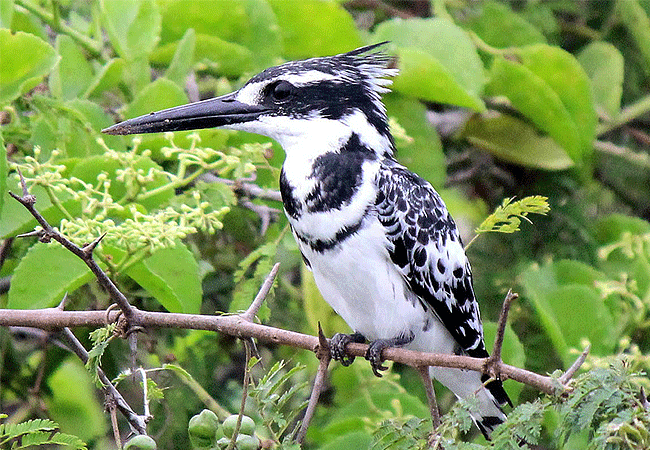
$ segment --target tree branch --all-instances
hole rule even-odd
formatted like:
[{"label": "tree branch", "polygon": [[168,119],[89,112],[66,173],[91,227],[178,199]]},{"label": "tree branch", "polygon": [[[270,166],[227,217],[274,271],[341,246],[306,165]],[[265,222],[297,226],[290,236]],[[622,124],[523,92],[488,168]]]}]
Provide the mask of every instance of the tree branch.
[{"label": "tree branch", "polygon": [[[214,316],[159,312],[153,312],[137,310],[139,323],[146,328],[194,329],[199,330],[214,331],[241,338],[253,338],[264,342],[289,346],[316,352],[319,344],[318,337],[250,322],[237,315]],[[12,310],[0,309],[0,326],[24,326],[49,330],[67,327],[100,327],[105,325],[105,311],[63,311],[53,308],[29,310]],[[383,358],[415,367],[422,366],[434,366],[454,368],[483,372],[486,359],[444,354],[418,352],[400,348],[386,348],[382,354]],[[503,363],[500,367],[500,375],[528,385],[542,392],[549,394],[555,394],[555,385],[551,377],[545,376]],[[351,356],[362,357],[366,354],[368,344],[349,343],[346,349]]]}]

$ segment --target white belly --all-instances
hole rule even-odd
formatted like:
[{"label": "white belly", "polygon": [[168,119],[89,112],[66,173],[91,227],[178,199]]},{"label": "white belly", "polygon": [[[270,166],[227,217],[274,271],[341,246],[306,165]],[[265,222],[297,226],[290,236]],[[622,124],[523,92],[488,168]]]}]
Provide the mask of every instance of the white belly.
[{"label": "white belly", "polygon": [[372,224],[366,226],[350,237],[340,246],[324,253],[315,252],[304,243],[300,243],[301,250],[310,262],[316,283],[324,298],[354,331],[361,333],[369,340],[393,338],[411,332],[417,335],[421,334],[427,323],[438,322],[430,313],[426,312],[417,298],[407,287],[402,277],[391,260],[385,245],[384,231],[378,221],[370,219]]}]

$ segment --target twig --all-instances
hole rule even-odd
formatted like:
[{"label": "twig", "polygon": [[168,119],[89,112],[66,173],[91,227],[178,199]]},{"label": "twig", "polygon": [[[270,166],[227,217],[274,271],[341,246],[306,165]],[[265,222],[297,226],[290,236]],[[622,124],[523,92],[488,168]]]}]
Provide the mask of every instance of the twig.
[{"label": "twig", "polygon": [[253,321],[261,306],[271,289],[279,269],[280,263],[276,263],[273,267],[263,283],[255,298],[247,310],[243,314],[239,315],[244,319],[248,321]]},{"label": "twig", "polygon": [[329,343],[322,330],[320,322],[318,324],[318,337],[319,343],[316,351],[316,355],[319,360],[319,364],[307,408],[295,441],[301,444],[304,440],[310,423],[312,419],[321,394],[326,377],[329,364],[331,360],[331,353]]},{"label": "twig", "polygon": [[[103,384],[104,394],[112,400],[108,401],[114,401],[115,405],[125,417],[133,429],[139,434],[146,434],[146,423],[145,418],[136,414],[130,407],[105,374],[101,368],[98,368],[98,375]],[[89,356],[86,350],[69,328],[65,327],[61,332],[67,341],[71,350],[79,357],[84,364],[88,361]],[[60,313],[66,314],[65,310]]]},{"label": "twig", "polygon": [[501,353],[507,319],[512,301],[518,298],[518,294],[509,290],[504,300],[498,322],[496,334],[492,354],[486,360],[485,366],[486,370],[485,371],[492,377],[496,379],[500,378],[499,369],[500,371],[500,365],[502,361],[501,357]]},{"label": "twig", "polygon": [[569,368],[566,372],[559,377],[559,381],[564,385],[566,385],[581,366],[584,362],[590,351],[591,345],[589,344],[583,351],[579,357],[576,360]]},{"label": "twig", "polygon": [[430,374],[428,366],[419,366],[415,368],[419,373],[422,379],[426,394],[427,395],[428,403],[432,420],[434,434],[440,425],[440,416],[437,403],[435,392],[433,385],[432,379]]},{"label": "twig", "polygon": [[0,269],[1,269],[8,255],[12,245],[14,238],[9,238],[5,239],[0,247]]},{"label": "twig", "polygon": [[201,174],[201,179],[207,182],[216,182],[232,186],[236,191],[240,191],[250,198],[258,198],[271,200],[281,202],[282,200],[280,192],[276,190],[268,189],[263,188],[254,183],[247,182],[240,180],[234,180],[218,177],[210,173]]},{"label": "twig", "polygon": [[120,434],[119,430],[119,426],[116,412],[117,410],[115,402],[111,397],[106,397],[105,408],[108,409],[110,415],[114,438],[117,448],[121,450],[123,448]]},{"label": "twig", "polygon": [[244,344],[246,352],[246,358],[243,385],[243,389],[241,401],[235,428],[231,437],[231,440],[225,450],[234,450],[241,425],[248,393],[248,389],[250,381],[250,363],[252,352],[251,343],[244,339]]},{"label": "twig", "polygon": [[34,235],[38,236],[41,242],[48,242],[53,239],[84,261],[93,273],[102,287],[108,292],[112,300],[117,303],[128,321],[130,326],[138,325],[137,314],[137,309],[131,306],[125,296],[124,296],[92,257],[92,252],[103,236],[82,248],[76,245],[54,229],[49,223],[34,207],[36,200],[35,196],[29,194],[24,177],[18,169],[22,191],[22,197],[10,192],[11,196],[24,206],[37,221],[43,229],[20,236],[24,237]]}]

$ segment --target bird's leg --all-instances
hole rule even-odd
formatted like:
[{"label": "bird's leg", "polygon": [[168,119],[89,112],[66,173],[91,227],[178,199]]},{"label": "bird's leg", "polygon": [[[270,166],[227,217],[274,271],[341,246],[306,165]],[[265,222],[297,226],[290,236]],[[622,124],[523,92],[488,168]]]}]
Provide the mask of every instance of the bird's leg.
[{"label": "bird's leg", "polygon": [[394,338],[388,339],[380,339],[370,342],[365,358],[370,362],[374,374],[378,377],[382,377],[380,370],[386,370],[389,368],[383,365],[382,351],[386,348],[403,346],[412,342],[415,336],[411,331],[408,334],[400,335]]},{"label": "bird's leg", "polygon": [[335,360],[340,361],[343,366],[350,366],[356,357],[347,355],[346,350],[347,343],[364,343],[367,339],[360,333],[356,332],[352,334],[337,333],[331,338],[330,345],[332,357]]}]

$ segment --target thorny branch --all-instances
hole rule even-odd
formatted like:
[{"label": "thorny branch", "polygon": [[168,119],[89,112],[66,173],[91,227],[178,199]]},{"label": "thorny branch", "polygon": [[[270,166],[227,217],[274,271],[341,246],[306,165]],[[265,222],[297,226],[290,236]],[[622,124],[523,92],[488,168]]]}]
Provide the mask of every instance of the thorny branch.
[{"label": "thorny branch", "polygon": [[[129,304],[126,298],[94,260],[91,253],[104,236],[83,247],[79,247],[57,232],[35,208],[35,197],[29,194],[21,173],[22,196],[10,193],[19,202],[34,216],[42,228],[21,237],[36,236],[45,243],[53,239],[84,261],[120,308],[129,327],[194,329],[220,332],[250,341],[254,339],[266,342],[306,349],[315,352],[320,361],[319,367],[303,424],[297,436],[298,442],[303,439],[317,403],[331,358],[328,342],[321,331],[317,337],[254,323],[253,319],[270,290],[277,275],[279,264],[274,266],[248,310],[241,315],[229,316],[212,316],[141,311]],[[508,291],[499,321],[493,356],[483,359],[464,356],[418,352],[399,348],[388,348],[383,351],[382,358],[411,366],[420,372],[425,380],[425,387],[432,387],[426,382],[429,366],[449,367],[488,373],[495,378],[512,379],[528,385],[548,394],[553,394],[567,383],[586,358],[588,348],[565,374],[557,380],[506,364],[501,359],[501,347],[510,303],[518,296]],[[107,311],[64,311],[62,306],[37,310],[0,310],[0,326],[21,326],[52,330],[61,330],[73,350],[85,363],[88,359],[88,353],[68,327],[106,325]],[[100,368],[98,373],[105,386],[106,395],[127,419],[136,432],[145,434],[147,417],[136,415]],[[350,356],[364,356],[368,348],[366,344],[351,343],[345,348]],[[434,425],[440,420],[432,389],[426,389]]]},{"label": "thorny branch", "polygon": [[127,299],[91,256],[94,250],[104,236],[101,236],[91,243],[84,246],[83,248],[78,246],[54,229],[40,213],[34,207],[36,200],[35,196],[29,194],[24,178],[18,168],[22,190],[22,197],[10,192],[11,196],[24,206],[37,221],[42,228],[18,237],[22,237],[37,236],[41,242],[49,242],[53,239],[84,261],[93,273],[102,287],[108,292],[112,300],[117,303],[130,325],[137,325],[135,309],[129,304]]}]

